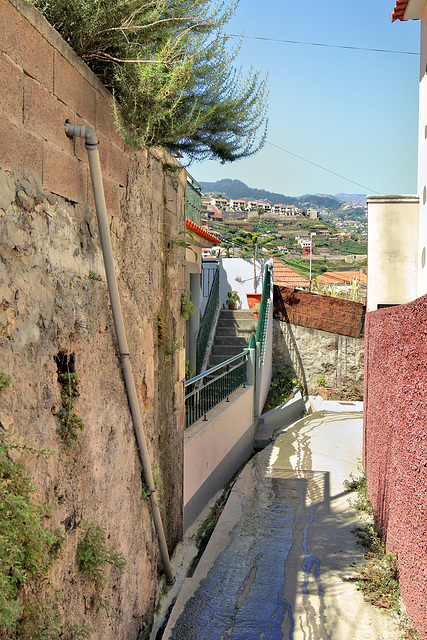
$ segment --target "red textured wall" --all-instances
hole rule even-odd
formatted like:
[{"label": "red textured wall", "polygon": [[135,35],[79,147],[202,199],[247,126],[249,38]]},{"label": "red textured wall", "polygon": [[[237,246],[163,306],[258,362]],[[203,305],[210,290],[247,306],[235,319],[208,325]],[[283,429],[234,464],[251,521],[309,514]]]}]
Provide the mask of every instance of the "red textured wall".
[{"label": "red textured wall", "polygon": [[417,628],[422,639],[427,639],[427,616],[426,612],[427,594],[427,295],[415,301],[401,306],[371,312],[366,315],[365,339],[364,464],[368,479],[368,487],[375,513],[379,519],[387,544],[387,550],[397,552],[402,597],[412,620]]}]

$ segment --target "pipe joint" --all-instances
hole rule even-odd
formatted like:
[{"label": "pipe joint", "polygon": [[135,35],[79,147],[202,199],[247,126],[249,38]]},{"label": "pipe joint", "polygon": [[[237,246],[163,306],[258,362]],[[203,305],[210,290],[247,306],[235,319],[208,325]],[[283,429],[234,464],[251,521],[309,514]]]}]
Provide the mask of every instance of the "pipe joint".
[{"label": "pipe joint", "polygon": [[85,148],[92,148],[98,146],[99,142],[95,131],[91,128],[84,125],[75,125],[65,121],[66,136],[70,138],[77,137],[85,138]]}]

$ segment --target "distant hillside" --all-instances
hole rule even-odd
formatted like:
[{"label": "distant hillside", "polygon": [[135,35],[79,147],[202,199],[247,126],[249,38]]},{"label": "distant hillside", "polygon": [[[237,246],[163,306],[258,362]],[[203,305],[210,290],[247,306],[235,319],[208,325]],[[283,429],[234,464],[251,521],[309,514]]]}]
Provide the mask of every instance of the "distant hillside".
[{"label": "distant hillside", "polygon": [[323,207],[332,210],[338,209],[341,205],[341,201],[334,197],[307,194],[299,197],[292,197],[277,193],[267,191],[262,189],[252,188],[239,180],[224,179],[214,182],[199,182],[204,192],[221,194],[226,198],[247,198],[257,200],[261,200],[266,199],[272,202],[272,204],[289,204],[319,207]]},{"label": "distant hillside", "polygon": [[335,195],[336,196],[334,197],[343,202],[349,202],[362,206],[366,206],[366,195],[362,194],[351,194],[339,193]]}]

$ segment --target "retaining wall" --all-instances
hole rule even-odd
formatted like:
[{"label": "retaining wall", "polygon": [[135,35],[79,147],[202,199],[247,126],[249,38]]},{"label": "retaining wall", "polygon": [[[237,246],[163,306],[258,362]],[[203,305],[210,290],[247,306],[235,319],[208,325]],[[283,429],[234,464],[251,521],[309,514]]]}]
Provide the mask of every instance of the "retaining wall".
[{"label": "retaining wall", "polygon": [[425,366],[425,357],[427,350],[427,295],[408,304],[367,313],[366,319],[365,338],[366,342],[364,418],[364,466],[367,473],[369,494],[386,539],[387,549],[397,552],[401,593],[409,614],[422,639],[427,638],[427,621],[425,610],[427,595],[427,438],[426,426],[427,404],[427,374]]},{"label": "retaining wall", "polygon": [[[274,286],[274,311],[275,309],[273,364],[280,366],[293,366],[305,394],[318,395],[320,387],[325,388],[321,393],[328,394],[328,399],[344,399],[359,400],[363,398],[364,382],[364,345],[363,332],[364,308],[362,304],[287,288]],[[319,384],[319,375],[325,381]]]},{"label": "retaining wall", "polygon": [[[52,505],[52,516],[45,526],[60,527],[66,537],[61,555],[52,568],[52,582],[61,589],[60,610],[64,624],[86,622],[92,629],[92,639],[136,638],[150,625],[161,567],[149,502],[142,499],[141,468],[122,377],[101,252],[84,140],[66,138],[63,121],[92,126],[97,132],[111,234],[131,358],[151,460],[162,483],[162,516],[170,552],[182,535],[184,379],[182,361],[185,323],[180,314],[180,293],[184,290],[185,249],[170,244],[185,227],[185,170],[174,179],[164,173],[161,160],[146,150],[138,152],[126,148],[115,129],[111,95],[30,3],[0,0],[0,320],[0,369],[11,376],[11,387],[0,391],[0,432],[15,432],[38,448],[48,447],[56,453],[48,459],[23,456],[38,489],[37,498]],[[105,528],[109,544],[125,555],[128,570],[122,576],[108,570],[104,596],[110,604],[110,616],[89,606],[94,587],[78,570],[75,555],[84,522],[95,522]],[[62,362],[78,374],[80,395],[74,409],[85,425],[70,453],[66,451],[57,434],[62,391],[58,377]],[[164,336],[158,336],[158,313],[165,321]],[[178,344],[182,348],[172,356],[168,350]]]}]

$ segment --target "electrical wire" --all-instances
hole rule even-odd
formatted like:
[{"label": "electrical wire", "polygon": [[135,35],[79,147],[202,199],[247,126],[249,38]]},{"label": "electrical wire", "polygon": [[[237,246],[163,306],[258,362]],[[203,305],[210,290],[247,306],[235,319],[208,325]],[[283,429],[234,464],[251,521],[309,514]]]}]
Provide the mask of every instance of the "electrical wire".
[{"label": "electrical wire", "polygon": [[333,171],[325,167],[299,155],[266,140],[265,143],[280,150],[308,163],[329,173],[347,181],[358,186],[375,194],[380,195],[379,193],[374,190],[370,188]]},{"label": "electrical wire", "polygon": [[323,47],[343,49],[364,51],[380,53],[387,53],[405,55],[413,55],[420,56],[419,52],[415,52],[383,49],[362,47],[346,45],[339,45],[304,41],[277,39],[259,36],[251,36],[232,34],[223,34],[229,38],[235,38],[254,39],[263,41],[278,42],[289,44],[297,44],[301,45]]}]

